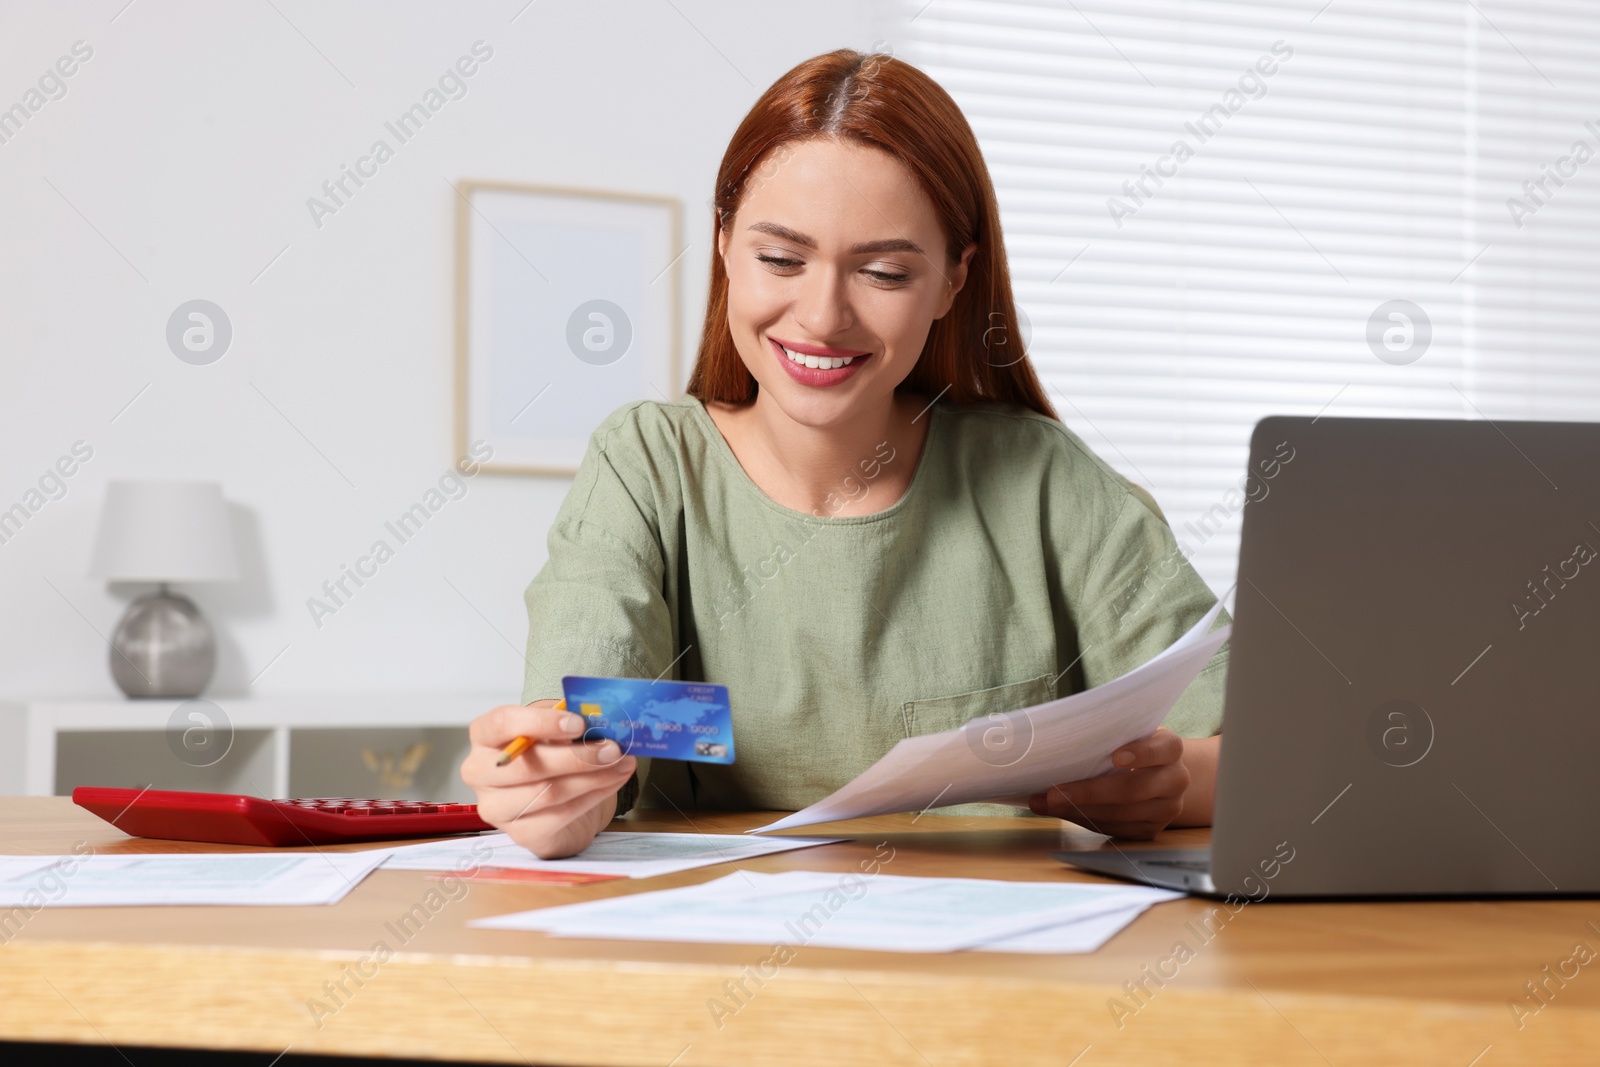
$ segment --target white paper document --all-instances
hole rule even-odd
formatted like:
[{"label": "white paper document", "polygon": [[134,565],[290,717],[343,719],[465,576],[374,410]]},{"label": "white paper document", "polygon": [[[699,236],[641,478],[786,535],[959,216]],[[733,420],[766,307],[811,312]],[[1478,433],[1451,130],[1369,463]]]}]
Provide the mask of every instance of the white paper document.
[{"label": "white paper document", "polygon": [[1163,890],[1151,890],[1163,896],[1056,926],[1031,931],[982,945],[977,950],[984,951],[1033,954],[1081,954],[1095,951],[1140,915],[1150,904],[1183,896],[1179,893]]},{"label": "white paper document", "polygon": [[1111,753],[1121,746],[1152,733],[1230,635],[1231,623],[1208,633],[1222,608],[1220,600],[1191,630],[1146,663],[1124,675],[1083,692],[1027,708],[975,719],[954,730],[903,739],[853,781],[809,807],[747,833],[756,834],[838,820],[974,802],[1026,797],[1060,783],[1094,777],[1112,770]]},{"label": "white paper document", "polygon": [[[1136,886],[911,877],[795,871],[772,874],[738,871],[711,882],[682,888],[627,895],[473,921],[470,925],[495,929],[536,930],[564,937],[828,947],[927,953],[967,950],[1041,952],[1091,951],[1152,903],[1181,897],[1179,893]],[[1090,924],[1082,931],[1067,932],[1079,924]]]},{"label": "white paper document", "polygon": [[562,871],[644,878],[837,842],[840,838],[756,837],[690,833],[601,832],[584,852],[564,859],[541,860],[503,833],[373,850],[362,855],[385,854],[385,869],[445,871],[485,867]]},{"label": "white paper document", "polygon": [[281,853],[171,854],[0,857],[0,908],[96,906],[217,905],[324,905],[336,903],[382,862],[382,857],[359,853]]}]

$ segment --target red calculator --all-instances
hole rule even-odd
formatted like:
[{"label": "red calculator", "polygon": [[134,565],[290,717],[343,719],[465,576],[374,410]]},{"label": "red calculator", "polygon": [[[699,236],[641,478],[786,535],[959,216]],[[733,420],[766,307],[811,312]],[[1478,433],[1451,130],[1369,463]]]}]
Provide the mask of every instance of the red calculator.
[{"label": "red calculator", "polygon": [[80,787],[73,790],[73,802],[135,837],[264,846],[299,846],[442,836],[493,829],[478,816],[475,804],[341,798],[312,798],[267,800],[251,796],[147,789]]}]

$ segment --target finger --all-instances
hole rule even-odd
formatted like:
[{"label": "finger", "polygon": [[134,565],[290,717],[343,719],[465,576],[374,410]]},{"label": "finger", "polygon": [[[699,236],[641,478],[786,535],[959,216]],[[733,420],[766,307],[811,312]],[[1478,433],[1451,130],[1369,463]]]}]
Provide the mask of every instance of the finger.
[{"label": "finger", "polygon": [[475,747],[462,765],[462,778],[475,788],[512,788],[574,774],[613,769],[626,762],[631,772],[636,763],[635,759],[622,753],[615,741],[584,744],[552,742],[536,744],[508,764],[501,766],[498,748]]},{"label": "finger", "polygon": [[559,858],[576,854],[591,842],[599,822],[597,809],[613,794],[602,790],[578,797],[546,813],[539,819],[522,819],[507,826],[506,831],[511,840],[541,859]]},{"label": "finger", "polygon": [[[1188,770],[1180,764],[1168,764],[1163,766],[1127,772],[1112,772],[1095,778],[1060,784],[1030,799],[1030,808],[1040,814],[1055,814],[1057,809],[1070,811],[1094,806],[1130,804],[1168,796],[1181,797],[1187,788],[1189,780]],[[1047,811],[1039,811],[1042,804]]]},{"label": "finger", "polygon": [[1167,827],[1179,812],[1182,803],[1166,798],[1133,805],[1093,806],[1064,818],[1094,831],[1121,838],[1148,839]]},{"label": "finger", "polygon": [[615,740],[598,740],[580,743],[545,742],[535,744],[509,764],[501,768],[499,749],[485,748],[474,750],[481,753],[480,760],[493,763],[485,779],[492,784],[508,785],[562,775],[611,767],[620,759],[629,758]]},{"label": "finger", "polygon": [[1159,823],[1163,827],[1175,817],[1181,808],[1181,802],[1173,798],[1159,798],[1131,804],[1099,806],[1091,804],[1071,820],[1085,819],[1098,826],[1128,826]]},{"label": "finger", "polygon": [[576,769],[596,769],[610,766],[622,758],[635,759],[618,741],[604,738],[596,738],[574,745],[551,749],[553,756],[564,764],[569,763]]},{"label": "finger", "polygon": [[473,744],[500,749],[517,737],[524,736],[534,740],[573,740],[584,732],[584,721],[580,715],[547,706],[502,705],[473,720],[469,728],[469,735]]},{"label": "finger", "polygon": [[478,808],[480,815],[492,825],[502,828],[520,819],[543,815],[576,797],[590,792],[620,789],[632,772],[628,767],[617,767],[577,774],[570,774],[508,788],[491,788],[480,790]]},{"label": "finger", "polygon": [[1112,762],[1118,769],[1133,769],[1176,763],[1183,755],[1183,740],[1166,727],[1160,727],[1152,734],[1123,746],[1113,753]]},{"label": "finger", "polygon": [[[565,825],[606,798],[615,796],[627,780],[625,775],[616,780],[604,781],[593,787],[556,800],[552,805],[541,809],[537,818],[552,819],[559,825]],[[507,830],[512,829],[531,818],[525,815],[508,823]]]},{"label": "finger", "polygon": [[[615,789],[601,788],[574,797],[533,817],[519,819],[506,824],[505,831],[512,840],[545,859],[557,854],[569,855],[584,848],[603,823],[603,808],[610,802],[614,806]],[[588,838],[584,843],[568,848],[579,837]]]},{"label": "finger", "polygon": [[1114,823],[1098,829],[1098,831],[1117,839],[1137,841],[1152,841],[1166,826],[1166,821],[1139,823]]}]

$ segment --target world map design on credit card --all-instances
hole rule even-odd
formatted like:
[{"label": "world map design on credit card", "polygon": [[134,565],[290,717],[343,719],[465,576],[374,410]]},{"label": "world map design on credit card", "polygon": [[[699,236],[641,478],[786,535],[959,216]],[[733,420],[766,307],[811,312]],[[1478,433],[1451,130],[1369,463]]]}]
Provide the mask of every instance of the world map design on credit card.
[{"label": "world map design on credit card", "polygon": [[735,762],[730,707],[727,687],[710,683],[574,676],[562,678],[566,708],[583,716],[586,726],[583,740],[615,739],[624,753],[639,757],[672,759],[727,764]]}]

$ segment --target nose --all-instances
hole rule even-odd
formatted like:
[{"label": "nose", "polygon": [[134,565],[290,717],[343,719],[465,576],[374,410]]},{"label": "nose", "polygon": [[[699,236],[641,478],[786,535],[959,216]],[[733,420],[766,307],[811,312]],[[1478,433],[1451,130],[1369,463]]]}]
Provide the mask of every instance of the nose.
[{"label": "nose", "polygon": [[792,311],[796,323],[806,331],[811,339],[824,343],[837,338],[854,326],[854,316],[846,290],[846,277],[837,269],[816,269],[808,272],[796,297]]}]

